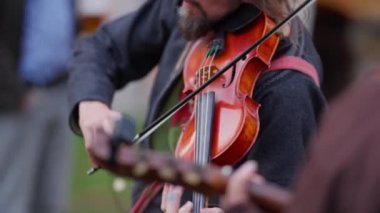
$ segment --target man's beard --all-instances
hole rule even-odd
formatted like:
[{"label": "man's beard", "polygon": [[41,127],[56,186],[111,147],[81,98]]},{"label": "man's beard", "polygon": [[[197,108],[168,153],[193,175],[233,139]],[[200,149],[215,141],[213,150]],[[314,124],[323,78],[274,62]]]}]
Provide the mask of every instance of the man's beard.
[{"label": "man's beard", "polygon": [[178,22],[179,28],[184,38],[188,40],[194,40],[199,38],[207,34],[211,29],[211,24],[206,14],[202,8],[197,5],[201,12],[201,16],[193,16],[189,13],[190,12],[182,7],[179,7],[178,12],[179,16],[179,20]]}]

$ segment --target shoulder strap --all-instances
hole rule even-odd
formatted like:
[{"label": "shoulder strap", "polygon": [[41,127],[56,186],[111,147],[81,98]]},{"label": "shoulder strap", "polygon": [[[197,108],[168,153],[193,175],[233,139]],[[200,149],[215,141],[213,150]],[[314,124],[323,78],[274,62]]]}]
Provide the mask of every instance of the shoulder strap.
[{"label": "shoulder strap", "polygon": [[302,73],[310,77],[319,88],[320,86],[320,81],[317,70],[316,69],[312,64],[300,57],[294,56],[283,56],[279,58],[274,60],[271,64],[270,68],[264,71],[264,73],[281,70],[288,69],[294,70]]}]

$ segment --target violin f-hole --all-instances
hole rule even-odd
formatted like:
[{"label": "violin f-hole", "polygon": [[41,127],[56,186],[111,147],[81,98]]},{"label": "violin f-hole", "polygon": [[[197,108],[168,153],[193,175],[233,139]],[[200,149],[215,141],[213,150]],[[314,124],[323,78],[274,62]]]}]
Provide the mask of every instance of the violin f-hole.
[{"label": "violin f-hole", "polygon": [[224,82],[223,87],[223,88],[227,88],[228,87],[232,84],[236,74],[236,66],[235,64],[232,68],[231,78],[228,84],[226,85]]}]

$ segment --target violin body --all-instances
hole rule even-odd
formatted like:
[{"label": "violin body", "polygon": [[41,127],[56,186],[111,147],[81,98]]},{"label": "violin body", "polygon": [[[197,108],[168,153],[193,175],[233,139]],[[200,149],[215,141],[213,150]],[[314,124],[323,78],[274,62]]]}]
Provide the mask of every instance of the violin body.
[{"label": "violin body", "polygon": [[[260,126],[258,111],[260,106],[252,97],[256,82],[261,73],[270,66],[270,62],[276,50],[280,37],[276,35],[271,37],[257,48],[248,54],[245,59],[240,61],[230,70],[226,72],[204,90],[209,91],[213,91],[215,95],[213,123],[213,127],[211,139],[210,158],[212,162],[218,165],[230,165],[234,164],[244,157],[256,141]],[[184,81],[184,92],[187,93],[193,91],[202,83],[206,81],[232,60],[239,54],[273,28],[275,24],[266,15],[262,14],[251,25],[237,32],[227,33],[224,38],[223,51],[214,56],[209,63],[205,63],[205,55],[208,55],[210,45],[215,38],[215,34],[211,33],[195,42],[187,57],[185,64],[183,77]],[[177,145],[175,155],[180,158],[191,159],[195,157],[194,147],[196,135],[196,109],[194,108],[191,117],[182,127],[182,132]]]}]

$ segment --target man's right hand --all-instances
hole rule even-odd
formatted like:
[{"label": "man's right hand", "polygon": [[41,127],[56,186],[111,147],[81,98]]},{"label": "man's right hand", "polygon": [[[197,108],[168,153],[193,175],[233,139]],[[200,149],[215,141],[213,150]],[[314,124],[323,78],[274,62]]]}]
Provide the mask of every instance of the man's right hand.
[{"label": "man's right hand", "polygon": [[97,101],[82,101],[79,105],[79,124],[83,134],[86,149],[90,157],[94,167],[98,167],[98,163],[94,160],[93,153],[95,149],[99,152],[109,152],[109,142],[112,135],[115,127],[115,123],[122,117],[121,113],[111,110],[108,106],[101,102]]}]

